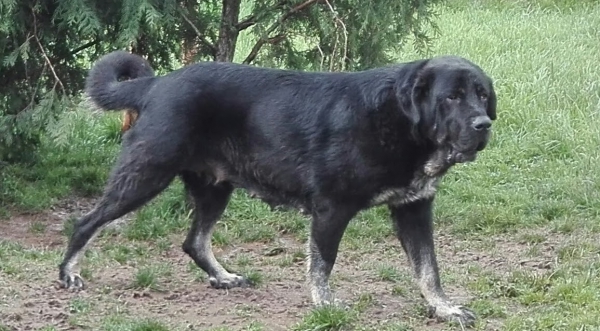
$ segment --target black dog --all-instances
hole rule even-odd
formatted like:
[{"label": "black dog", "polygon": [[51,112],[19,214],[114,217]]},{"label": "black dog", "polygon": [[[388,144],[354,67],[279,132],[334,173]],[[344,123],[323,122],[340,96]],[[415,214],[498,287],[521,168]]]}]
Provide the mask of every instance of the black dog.
[{"label": "black dog", "polygon": [[247,285],[245,277],[226,271],[215,258],[210,245],[213,227],[225,209],[234,187],[245,188],[269,202],[299,208],[312,215],[307,274],[313,301],[317,305],[332,303],[334,299],[328,283],[342,236],[349,222],[360,210],[387,203],[401,243],[411,262],[422,294],[439,318],[471,324],[476,317],[469,310],[450,301],[441,288],[432,235],[432,206],[437,185],[452,165],[473,160],[487,144],[491,123],[496,117],[496,98],[491,79],[478,67],[465,59],[450,56],[423,60],[354,73],[298,72],[215,62],[195,64],[156,78],[146,60],[118,50],[101,58],[89,73],[85,92],[98,107],[105,110],[133,109],[139,113],[136,123],[124,136],[123,149],[102,198],[94,209],[76,223],[59,275],[63,288],[82,288],[83,280],[73,270],[85,246],[101,227],[115,219],[142,206],[166,188],[179,175],[195,201],[195,217],[182,249],[210,276],[210,284],[217,289]]}]

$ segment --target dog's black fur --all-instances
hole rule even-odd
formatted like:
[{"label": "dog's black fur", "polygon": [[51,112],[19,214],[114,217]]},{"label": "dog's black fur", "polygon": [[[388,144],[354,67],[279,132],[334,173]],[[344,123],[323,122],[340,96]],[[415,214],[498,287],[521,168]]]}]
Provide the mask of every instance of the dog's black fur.
[{"label": "dog's black fur", "polygon": [[337,256],[339,242],[349,221],[361,210],[380,204],[388,204],[399,239],[413,266],[423,296],[439,317],[471,324],[475,317],[468,309],[450,303],[440,284],[432,236],[432,206],[438,182],[452,165],[472,160],[487,145],[490,125],[496,117],[496,97],[491,79],[477,66],[461,57],[445,56],[353,73],[298,72],[215,62],[195,64],[157,78],[146,61],[135,55],[118,51],[101,57],[89,73],[86,90],[93,103],[103,110],[132,109],[140,113],[136,123],[124,137],[122,152],[101,200],[92,211],[77,222],[60,270],[61,285],[68,288],[83,288],[83,281],[73,270],[79,255],[94,234],[107,223],[143,205],[167,187],[179,175],[195,202],[195,217],[182,249],[209,275],[212,287],[227,288],[248,284],[244,277],[228,272],[215,259],[210,246],[212,229],[224,210],[234,187],[244,188],[273,205],[283,205],[300,208],[312,216],[307,273],[314,304],[333,303],[328,279]]}]

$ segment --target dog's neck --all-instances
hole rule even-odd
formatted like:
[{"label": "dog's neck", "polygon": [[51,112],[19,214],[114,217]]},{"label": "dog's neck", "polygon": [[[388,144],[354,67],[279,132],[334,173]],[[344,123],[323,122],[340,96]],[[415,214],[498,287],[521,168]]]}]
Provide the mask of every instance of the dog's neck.
[{"label": "dog's neck", "polygon": [[450,158],[451,153],[450,149],[441,147],[433,151],[425,163],[422,170],[424,175],[431,177],[439,177],[444,175],[453,165]]}]

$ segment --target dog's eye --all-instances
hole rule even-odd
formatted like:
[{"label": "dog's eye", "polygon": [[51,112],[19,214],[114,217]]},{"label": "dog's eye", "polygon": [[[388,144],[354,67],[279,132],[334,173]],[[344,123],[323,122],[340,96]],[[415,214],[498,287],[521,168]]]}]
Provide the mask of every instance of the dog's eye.
[{"label": "dog's eye", "polygon": [[459,99],[459,96],[456,94],[450,94],[452,95],[448,95],[447,98],[448,100],[455,101]]},{"label": "dog's eye", "polygon": [[488,99],[488,95],[484,93],[483,92],[480,96],[480,99],[484,101],[486,101]]}]

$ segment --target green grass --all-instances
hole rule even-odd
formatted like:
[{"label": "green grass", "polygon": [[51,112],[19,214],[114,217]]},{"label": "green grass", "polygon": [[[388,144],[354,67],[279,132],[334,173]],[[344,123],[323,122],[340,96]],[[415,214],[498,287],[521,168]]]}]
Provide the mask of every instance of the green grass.
[{"label": "green grass", "polygon": [[114,137],[119,132],[115,124],[119,123],[118,114],[110,114],[94,115],[87,109],[81,107],[74,110],[63,113],[55,125],[50,128],[56,135],[44,137],[36,162],[29,164],[8,165],[0,169],[0,216],[10,210],[34,212],[44,210],[61,199],[73,194],[80,196],[94,196],[100,193],[119,149],[118,140]]},{"label": "green grass", "polygon": [[152,320],[144,320],[140,321],[120,316],[113,317],[107,318],[104,322],[101,330],[106,331],[172,331],[169,327],[160,322]]},{"label": "green grass", "polygon": [[320,308],[316,308],[306,315],[301,322],[294,326],[291,330],[298,331],[335,331],[342,330],[350,325],[354,321],[355,317],[351,311],[333,306],[327,306]]},{"label": "green grass", "polygon": [[163,279],[172,275],[171,269],[168,265],[152,263],[146,263],[150,266],[145,266],[141,268],[136,272],[135,277],[133,283],[133,288],[142,290],[146,289],[157,290],[161,290],[162,286],[160,282],[162,278]]},{"label": "green grass", "polygon": [[[462,245],[456,252],[467,251],[489,258],[455,264],[451,246],[442,247],[449,260],[442,261],[443,282],[455,290],[466,289],[473,299],[467,303],[481,318],[475,330],[591,330],[600,328],[600,247],[597,240],[600,233],[600,75],[600,5],[597,1],[553,0],[450,0],[438,10],[441,35],[428,55],[454,54],[464,56],[478,64],[494,79],[498,98],[498,119],[494,124],[492,142],[474,163],[455,167],[444,180],[435,206],[436,226]],[[56,125],[60,134],[44,139],[38,163],[25,167],[8,165],[0,173],[0,212],[7,216],[10,211],[42,211],[68,195],[98,196],[119,150],[118,114],[94,115],[84,108],[65,113]],[[394,237],[385,207],[363,212],[353,221],[345,234],[341,254],[371,275],[371,279],[403,304],[401,315],[389,319],[370,315],[380,297],[363,292],[351,310],[321,309],[306,311],[291,328],[298,330],[422,330],[427,316],[410,281],[411,275],[399,250],[380,250]],[[168,279],[189,276],[192,282],[206,283],[206,275],[188,260],[184,275],[170,273],[169,267],[152,261],[179,247],[180,242],[170,242],[171,235],[181,239],[189,227],[191,214],[184,204],[182,184],[176,180],[168,190],[134,214],[123,229],[101,239],[102,245],[91,249],[83,264],[86,279],[109,267],[135,267],[127,285],[140,289],[169,289]],[[247,244],[272,247],[285,234],[303,245],[307,235],[307,218],[293,212],[273,212],[264,204],[237,190],[215,233],[212,244],[219,249],[233,249]],[[26,281],[54,271],[62,252],[58,249],[35,250],[0,239],[0,284]],[[272,280],[285,278],[288,271],[305,268],[303,250],[265,254],[240,253],[225,262],[260,285],[255,291],[267,291]],[[93,328],[102,330],[171,330],[169,322],[141,320],[124,310],[111,315]],[[83,299],[70,301],[67,309],[82,319],[83,314],[94,311],[93,304]],[[243,330],[270,329],[256,320],[262,312],[246,312]],[[43,222],[34,222],[26,228],[31,235],[46,236],[50,230]],[[533,260],[550,264],[549,269],[520,266],[520,260]],[[421,57],[408,48],[397,60],[406,61]],[[502,268],[485,261],[510,257]],[[242,37],[239,46],[241,55],[252,44]],[[64,235],[71,233],[73,219],[65,224]],[[339,287],[353,286],[347,281],[340,281]],[[334,275],[344,268],[336,266]]]}]

